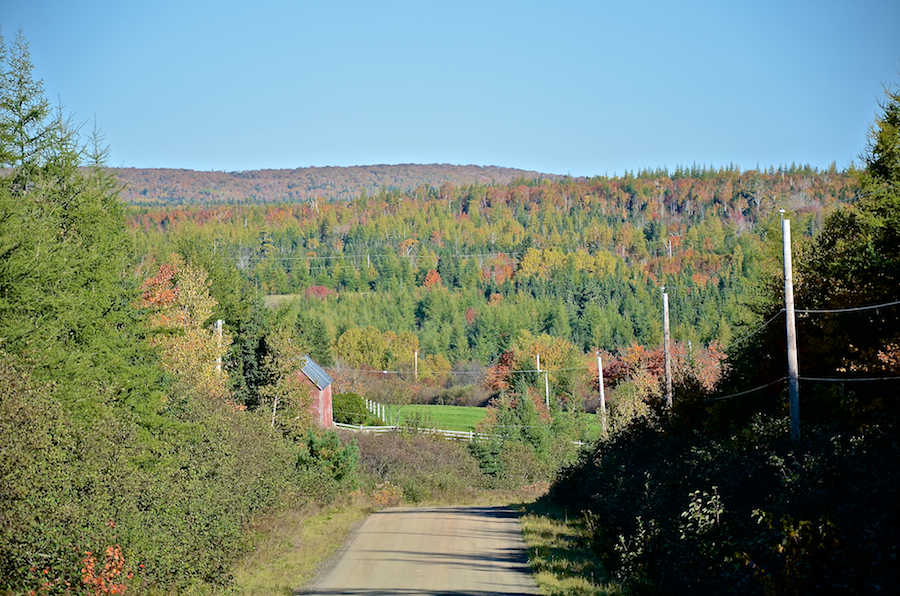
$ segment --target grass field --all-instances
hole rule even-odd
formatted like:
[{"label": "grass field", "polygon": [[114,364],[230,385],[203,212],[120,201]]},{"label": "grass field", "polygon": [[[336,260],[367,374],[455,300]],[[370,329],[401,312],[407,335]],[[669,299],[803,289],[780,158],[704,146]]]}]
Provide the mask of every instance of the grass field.
[{"label": "grass field", "polygon": [[[385,406],[385,417],[384,424],[423,429],[433,429],[468,432],[477,430],[477,426],[485,419],[488,409],[483,407],[468,407],[460,406],[412,404],[403,406],[389,405]],[[589,413],[579,413],[578,429],[572,437],[573,441],[593,442],[599,438],[602,434],[600,418],[597,414]]]},{"label": "grass field", "polygon": [[[414,425],[420,428],[434,428],[443,430],[474,431],[479,423],[483,421],[488,410],[483,407],[472,407],[411,404],[403,406],[387,405],[386,410],[386,424],[396,424],[399,419],[401,425]],[[600,436],[601,432],[599,417],[595,414],[581,413],[586,430],[582,440],[594,440]]]},{"label": "grass field", "polygon": [[399,413],[402,421],[417,421],[418,426],[425,428],[430,427],[445,430],[474,431],[476,427],[484,418],[487,410],[482,407],[445,406],[437,405],[411,405],[401,406]]}]

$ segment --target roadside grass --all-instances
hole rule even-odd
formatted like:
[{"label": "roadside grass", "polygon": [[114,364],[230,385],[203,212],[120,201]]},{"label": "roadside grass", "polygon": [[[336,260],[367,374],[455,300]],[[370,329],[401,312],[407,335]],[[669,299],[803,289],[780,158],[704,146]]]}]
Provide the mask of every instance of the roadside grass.
[{"label": "roadside grass", "polygon": [[542,594],[549,596],[621,596],[623,591],[615,580],[609,576],[596,556],[589,546],[587,527],[582,519],[569,519],[564,512],[539,501],[515,506],[521,515],[521,524],[534,577]]},{"label": "roadside grass", "polygon": [[399,412],[401,420],[406,421],[416,420],[421,428],[435,428],[445,430],[474,431],[479,423],[484,419],[487,411],[485,407],[475,407],[444,405],[432,405],[410,404],[401,407]]},{"label": "roadside grass", "polygon": [[255,531],[260,538],[253,551],[241,560],[233,571],[234,582],[224,595],[258,596],[291,595],[294,590],[312,581],[317,568],[335,554],[350,536],[356,525],[375,509],[360,498],[329,508],[308,507],[285,511],[261,522]]}]

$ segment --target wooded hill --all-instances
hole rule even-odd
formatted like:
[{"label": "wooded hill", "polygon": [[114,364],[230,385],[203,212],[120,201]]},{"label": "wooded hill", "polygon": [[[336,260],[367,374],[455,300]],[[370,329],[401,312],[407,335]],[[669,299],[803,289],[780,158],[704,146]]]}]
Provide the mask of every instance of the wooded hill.
[{"label": "wooded hill", "polygon": [[[853,174],[792,166],[760,171],[734,168],[651,171],[615,178],[520,180],[508,183],[423,186],[407,190],[383,190],[348,200],[251,205],[133,208],[129,211],[138,253],[164,261],[170,253],[215,255],[266,294],[295,295],[294,314],[306,329],[317,329],[312,352],[327,365],[336,360],[355,363],[356,368],[411,369],[414,347],[386,350],[378,354],[339,353],[342,335],[371,327],[382,333],[412,333],[421,356],[440,359],[446,372],[494,365],[524,333],[561,339],[581,353],[592,355],[597,348],[622,355],[631,345],[658,346],[662,339],[660,286],[670,288],[673,338],[687,346],[727,345],[759,321],[752,307],[763,281],[778,275],[780,254],[779,209],[784,208],[793,219],[798,247],[819,228],[826,213],[853,199]],[[557,391],[586,384],[558,378]]]},{"label": "wooded hill", "polygon": [[139,205],[254,204],[261,204],[323,200],[346,200],[355,198],[365,192],[371,194],[383,189],[393,190],[438,187],[446,183],[454,185],[473,184],[505,184],[517,179],[539,179],[558,180],[560,176],[508,168],[488,166],[433,164],[428,165],[404,164],[343,167],[312,167],[287,170],[263,170],[232,172],[215,172],[172,169],[110,168],[110,172],[125,185],[121,195],[126,202]]}]

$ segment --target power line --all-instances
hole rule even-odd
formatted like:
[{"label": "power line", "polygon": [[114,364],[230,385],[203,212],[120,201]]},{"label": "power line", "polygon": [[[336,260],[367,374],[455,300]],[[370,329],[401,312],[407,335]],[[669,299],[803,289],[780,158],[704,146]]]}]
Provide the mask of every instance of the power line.
[{"label": "power line", "polygon": [[787,375],[779,379],[763,385],[737,393],[711,398],[704,400],[711,402],[725,400],[755,392],[760,390],[785,381],[787,380]]},{"label": "power line", "polygon": [[[820,382],[870,382],[900,380],[900,376],[872,377],[816,377],[798,376],[799,380],[803,381]],[[724,400],[752,393],[787,380],[786,376],[769,383],[737,393],[709,398],[705,401],[711,402]]]},{"label": "power line", "polygon": [[875,381],[900,380],[900,376],[878,377],[809,377],[799,376],[800,380],[820,382],[847,382],[864,381],[866,382]]},{"label": "power line", "polygon": [[900,300],[876,305],[861,306],[857,307],[851,307],[839,309],[796,309],[796,313],[813,314],[829,314],[870,310],[892,306],[900,304]]},{"label": "power line", "polygon": [[[836,314],[869,310],[893,306],[900,305],[900,300],[875,305],[871,305],[838,309],[795,309],[795,313],[810,314]],[[755,330],[735,341],[730,343],[730,348],[739,345],[764,329],[776,319],[784,313],[785,309],[781,308],[770,318]]]},{"label": "power line", "polygon": [[460,253],[452,254],[436,254],[419,255],[418,253],[413,255],[400,255],[395,253],[365,254],[318,256],[319,255],[296,257],[282,257],[270,255],[255,255],[239,256],[235,258],[239,260],[259,261],[264,260],[297,261],[328,260],[329,259],[347,259],[347,260],[368,258],[372,259],[385,258],[393,256],[399,259],[408,258],[420,258],[424,259],[433,258],[441,259],[446,258],[462,259],[465,258],[481,258],[516,257],[522,254],[518,251],[511,251],[509,252],[497,251],[489,253],[478,253],[464,254]]},{"label": "power line", "polygon": [[755,330],[746,335],[739,339],[731,343],[730,347],[736,346],[747,340],[764,329],[777,318],[783,314],[785,309],[781,308],[779,311],[759,327]]}]

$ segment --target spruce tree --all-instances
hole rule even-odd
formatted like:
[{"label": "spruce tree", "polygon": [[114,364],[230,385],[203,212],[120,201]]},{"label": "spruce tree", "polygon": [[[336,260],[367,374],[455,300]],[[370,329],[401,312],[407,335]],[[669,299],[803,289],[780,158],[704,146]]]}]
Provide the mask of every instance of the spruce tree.
[{"label": "spruce tree", "polygon": [[62,108],[50,110],[40,81],[34,81],[28,46],[20,32],[0,66],[0,160],[10,171],[0,179],[0,346],[4,351],[24,355],[38,363],[37,373],[49,380],[60,380],[66,387],[60,394],[64,401],[90,411],[90,404],[106,400],[146,402],[148,382],[144,375],[152,374],[152,356],[141,339],[138,311],[131,306],[136,296],[136,282],[126,273],[130,255],[123,208],[114,178],[97,163],[105,151],[101,148],[87,149],[71,119],[64,117]]}]

